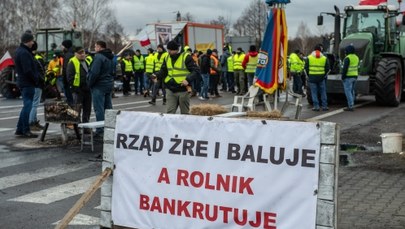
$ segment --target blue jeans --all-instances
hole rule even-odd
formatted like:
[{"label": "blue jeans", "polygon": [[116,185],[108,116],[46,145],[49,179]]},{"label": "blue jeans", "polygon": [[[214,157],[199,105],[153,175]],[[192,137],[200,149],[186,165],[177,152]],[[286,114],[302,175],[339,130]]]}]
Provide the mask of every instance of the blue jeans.
[{"label": "blue jeans", "polygon": [[201,88],[201,92],[200,96],[204,98],[208,98],[208,91],[210,78],[210,74],[201,74],[203,83]]},{"label": "blue jeans", "polygon": [[34,97],[35,93],[35,87],[25,87],[20,89],[23,101],[23,107],[20,113],[19,119],[17,124],[17,128],[16,132],[20,134],[24,134],[28,132],[30,132],[29,122],[29,118],[32,107]]},{"label": "blue jeans", "polygon": [[348,108],[353,108],[354,104],[355,96],[355,89],[356,81],[357,79],[353,77],[348,77],[343,80],[344,91],[347,99]]},{"label": "blue jeans", "polygon": [[[104,90],[96,88],[92,88],[91,91],[93,103],[93,106],[96,118],[96,121],[104,121],[105,119],[105,110],[108,109],[112,109],[112,91],[110,90]],[[97,133],[101,133],[103,132],[103,128],[97,128]]]},{"label": "blue jeans", "polygon": [[42,93],[42,89],[40,88],[35,88],[35,93],[33,99],[32,108],[29,117],[29,123],[31,124],[36,122],[37,120],[37,109],[41,99]]},{"label": "blue jeans", "polygon": [[322,80],[322,81],[315,83],[309,82],[310,89],[313,102],[313,105],[315,109],[319,109],[319,105],[318,94],[322,95],[321,96],[321,100],[322,108],[326,108],[328,107],[327,103],[326,86],[325,80]]}]

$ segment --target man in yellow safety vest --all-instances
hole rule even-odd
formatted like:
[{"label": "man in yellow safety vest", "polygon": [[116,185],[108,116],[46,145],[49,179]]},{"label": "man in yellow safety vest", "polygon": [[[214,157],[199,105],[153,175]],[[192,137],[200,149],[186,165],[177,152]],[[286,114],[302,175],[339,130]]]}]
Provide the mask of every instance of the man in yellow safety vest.
[{"label": "man in yellow safety vest", "polygon": [[72,89],[73,103],[76,110],[77,111],[82,114],[82,122],[84,123],[89,122],[91,113],[92,99],[90,88],[88,86],[86,80],[87,74],[89,70],[89,65],[86,60],[85,50],[81,47],[76,47],[74,50],[74,56],[69,61],[67,67],[67,76],[68,82]]},{"label": "man in yellow safety vest", "polygon": [[161,67],[160,71],[156,73],[154,81],[159,80],[163,81],[167,90],[167,113],[176,113],[177,108],[180,107],[181,114],[189,114],[191,91],[191,87],[190,83],[198,77],[199,77],[199,69],[195,62],[191,56],[188,52],[179,52],[180,45],[176,41],[172,40],[167,45],[169,55],[167,55]]}]

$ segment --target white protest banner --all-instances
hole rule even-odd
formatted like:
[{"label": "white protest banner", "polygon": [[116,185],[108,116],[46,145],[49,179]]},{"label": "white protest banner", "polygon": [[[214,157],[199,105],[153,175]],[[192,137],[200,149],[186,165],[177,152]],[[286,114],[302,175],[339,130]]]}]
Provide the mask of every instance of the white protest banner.
[{"label": "white protest banner", "polygon": [[243,119],[164,114],[122,111],[117,117],[114,145],[114,160],[115,168],[113,177],[112,218],[115,225],[137,228],[269,228],[290,229],[315,228],[319,166],[320,140],[320,130],[316,123]]}]

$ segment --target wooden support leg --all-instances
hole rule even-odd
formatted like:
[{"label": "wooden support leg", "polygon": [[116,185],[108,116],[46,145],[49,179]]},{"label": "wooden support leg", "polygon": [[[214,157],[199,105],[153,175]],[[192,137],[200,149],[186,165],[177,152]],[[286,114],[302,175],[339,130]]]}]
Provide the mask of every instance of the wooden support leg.
[{"label": "wooden support leg", "polygon": [[62,144],[66,144],[68,139],[67,134],[67,130],[66,125],[68,124],[64,123],[61,123],[62,140]]},{"label": "wooden support leg", "polygon": [[45,123],[44,129],[43,129],[40,140],[43,142],[48,128],[49,127],[49,123],[47,123],[49,122]]},{"label": "wooden support leg", "polygon": [[78,140],[80,140],[80,133],[78,128],[78,124],[76,122],[74,125],[73,123],[75,133]]}]

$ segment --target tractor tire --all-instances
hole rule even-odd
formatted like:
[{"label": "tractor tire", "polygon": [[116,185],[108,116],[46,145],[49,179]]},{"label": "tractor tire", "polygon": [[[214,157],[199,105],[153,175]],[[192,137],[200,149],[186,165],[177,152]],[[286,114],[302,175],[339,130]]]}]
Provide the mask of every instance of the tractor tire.
[{"label": "tractor tire", "polygon": [[395,58],[384,58],[378,63],[377,70],[375,80],[375,98],[378,104],[385,106],[391,106],[395,107],[399,105],[401,100],[402,92],[402,76],[403,70],[399,60]]},{"label": "tractor tire", "polygon": [[10,83],[5,81],[11,81],[12,77],[12,69],[13,68],[9,67],[0,72],[0,94],[2,94],[4,98],[11,99],[18,98],[21,94],[19,89],[15,83]]}]

